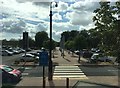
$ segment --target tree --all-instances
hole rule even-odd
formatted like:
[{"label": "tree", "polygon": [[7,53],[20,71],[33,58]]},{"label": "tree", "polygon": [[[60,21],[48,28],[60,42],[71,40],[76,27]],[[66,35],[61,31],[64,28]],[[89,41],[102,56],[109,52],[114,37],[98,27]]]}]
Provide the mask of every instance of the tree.
[{"label": "tree", "polygon": [[43,42],[48,40],[49,38],[48,39],[48,34],[44,31],[36,33],[35,38],[36,47],[40,48],[43,47]]},{"label": "tree", "polygon": [[[50,40],[45,41],[43,43],[43,47],[47,49],[49,49],[50,46],[51,48],[50,44]],[[56,45],[56,42],[52,40],[52,50],[55,49]]]},{"label": "tree", "polygon": [[35,42],[30,36],[29,39],[29,46],[30,48],[34,48],[35,46]]},{"label": "tree", "polygon": [[74,41],[75,43],[74,42],[75,48],[76,49],[78,50],[83,49],[87,47],[87,43],[86,39],[83,35],[79,35],[75,37]]},{"label": "tree", "polygon": [[101,39],[101,35],[100,32],[96,31],[96,29],[90,29],[89,32],[89,37],[87,41],[88,41],[88,47],[91,48],[97,48],[100,43]]},{"label": "tree", "polygon": [[113,30],[114,25],[113,27],[114,20],[115,22],[115,17],[113,17],[113,15],[112,10],[110,6],[110,2],[99,2],[100,6],[100,8],[96,8],[98,9],[94,10],[94,14],[95,12],[96,14],[93,18],[93,20],[95,23],[96,28],[95,28],[98,33],[99,31],[101,38],[101,44],[100,44],[105,51],[106,48],[106,50],[112,46],[107,44],[110,42],[105,40],[107,39],[106,38],[108,37],[108,35],[105,34],[109,33],[109,36],[111,39],[112,37],[110,32]]}]

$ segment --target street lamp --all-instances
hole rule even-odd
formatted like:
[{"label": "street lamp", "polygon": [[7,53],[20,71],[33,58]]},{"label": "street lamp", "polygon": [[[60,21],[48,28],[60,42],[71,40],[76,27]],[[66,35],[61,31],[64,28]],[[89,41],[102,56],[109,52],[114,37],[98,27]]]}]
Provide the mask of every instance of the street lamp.
[{"label": "street lamp", "polygon": [[[48,73],[48,80],[52,80],[52,72],[53,74],[52,69],[52,58],[51,60],[52,56],[52,1],[50,4],[50,41],[49,54],[49,60]],[[56,2],[55,3],[55,7],[57,7],[58,6]]]}]

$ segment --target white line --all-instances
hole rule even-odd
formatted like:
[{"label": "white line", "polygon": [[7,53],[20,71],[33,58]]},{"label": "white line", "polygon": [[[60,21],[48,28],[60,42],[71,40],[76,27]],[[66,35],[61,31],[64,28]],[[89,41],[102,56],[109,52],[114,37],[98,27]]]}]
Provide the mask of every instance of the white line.
[{"label": "white line", "polygon": [[107,70],[110,71],[119,71],[117,70]]},{"label": "white line", "polygon": [[75,72],[73,73],[78,72],[84,72],[82,71],[61,71],[57,70],[59,71],[53,71],[56,72],[69,72],[67,73],[71,72]]},{"label": "white line", "polygon": [[79,67],[77,66],[54,66],[57,67],[69,67],[67,68],[72,67]]},{"label": "white line", "polygon": [[28,75],[30,73],[22,73],[22,75]]},{"label": "white line", "polygon": [[83,75],[85,73],[54,73],[54,75],[57,74],[61,75],[62,74],[68,75],[69,74],[73,75],[74,74],[79,75]]},{"label": "white line", "polygon": [[78,67],[73,67],[75,68],[68,67],[70,68],[66,67],[55,67],[55,69],[81,69]]},{"label": "white line", "polygon": [[74,75],[68,75],[70,76],[67,75],[65,76],[52,76],[54,77],[58,77],[62,78],[63,77],[67,77],[72,78],[70,77],[75,78],[80,78],[78,77],[82,78],[80,77],[86,77],[86,75],[79,75],[81,76],[76,75],[72,76]]},{"label": "white line", "polygon": [[62,70],[60,71],[65,70],[63,71],[67,70],[78,71],[82,71],[79,69],[55,69],[55,71],[58,70]]}]

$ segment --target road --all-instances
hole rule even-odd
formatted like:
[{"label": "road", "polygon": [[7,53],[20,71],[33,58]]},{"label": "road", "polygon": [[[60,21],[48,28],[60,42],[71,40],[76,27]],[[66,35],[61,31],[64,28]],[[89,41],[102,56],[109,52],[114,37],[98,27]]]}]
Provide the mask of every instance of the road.
[{"label": "road", "polygon": [[13,64],[16,59],[22,56],[23,53],[19,54],[18,54],[10,56],[2,56],[2,64],[9,65]]}]

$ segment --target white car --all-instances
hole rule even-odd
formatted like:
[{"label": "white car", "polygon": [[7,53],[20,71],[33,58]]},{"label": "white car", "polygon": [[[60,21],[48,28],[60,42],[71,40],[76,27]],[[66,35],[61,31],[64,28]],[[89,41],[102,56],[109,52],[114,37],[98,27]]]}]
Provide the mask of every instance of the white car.
[{"label": "white car", "polygon": [[105,62],[111,62],[112,60],[112,58],[110,58],[107,56],[105,56],[101,54],[96,53],[92,55],[90,59],[92,62],[98,62],[96,61]]},{"label": "white car", "polygon": [[14,53],[7,50],[2,50],[2,56],[12,56],[13,54]]},{"label": "white car", "polygon": [[25,55],[24,53],[20,59],[22,61],[34,61],[40,59],[31,54],[27,54]]}]

